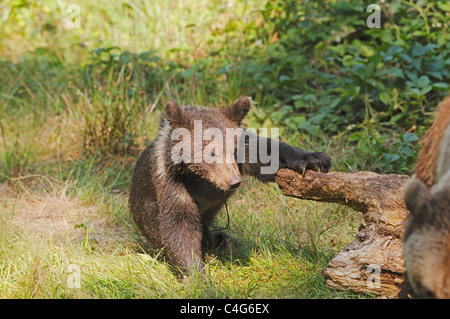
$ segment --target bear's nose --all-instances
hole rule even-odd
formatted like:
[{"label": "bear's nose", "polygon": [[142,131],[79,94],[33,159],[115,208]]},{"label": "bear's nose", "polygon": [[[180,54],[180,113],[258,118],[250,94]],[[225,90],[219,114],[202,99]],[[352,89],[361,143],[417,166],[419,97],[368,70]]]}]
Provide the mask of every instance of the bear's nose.
[{"label": "bear's nose", "polygon": [[242,180],[242,178],[240,177],[234,177],[229,181],[229,185],[231,189],[235,189],[241,184]]}]

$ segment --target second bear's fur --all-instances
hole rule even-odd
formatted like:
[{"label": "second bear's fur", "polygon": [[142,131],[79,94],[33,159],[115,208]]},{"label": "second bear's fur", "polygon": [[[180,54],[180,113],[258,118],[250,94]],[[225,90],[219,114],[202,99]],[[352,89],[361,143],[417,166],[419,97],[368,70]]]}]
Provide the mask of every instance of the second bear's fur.
[{"label": "second bear's fur", "polygon": [[434,185],[429,189],[420,179],[412,178],[405,186],[404,196],[406,205],[411,214],[404,236],[404,257],[409,283],[413,289],[413,296],[421,298],[450,298],[450,125],[448,125],[444,136],[441,141],[436,161],[437,165],[434,174]]},{"label": "second bear's fur", "polygon": [[[222,161],[204,162],[187,161],[175,162],[173,158],[174,147],[181,141],[175,130],[182,129],[192,132],[196,122],[201,120],[203,133],[211,127],[224,133],[229,129],[238,129],[251,106],[251,99],[243,97],[236,102],[220,110],[195,106],[180,106],[170,101],[165,107],[165,114],[161,119],[158,135],[149,147],[142,153],[135,166],[129,198],[130,210],[137,225],[146,238],[157,248],[161,248],[171,261],[182,270],[196,269],[203,272],[202,252],[209,247],[213,247],[224,240],[226,234],[209,230],[215,216],[242,181],[242,175],[251,175],[264,182],[274,181],[276,171],[270,174],[262,174],[260,169],[267,165],[259,160],[254,162],[249,161],[247,149],[245,161],[237,163],[236,154],[228,154],[222,149],[206,150],[212,141],[202,141],[200,146],[191,141],[194,151],[213,158],[223,159]],[[279,168],[289,168],[304,174],[307,168],[327,172],[332,160],[322,152],[311,153],[279,141]],[[272,140],[256,136],[257,143],[267,143],[269,154]],[[238,136],[234,137],[232,152],[236,152]]]},{"label": "second bear's fur", "polygon": [[428,188],[437,183],[436,182],[436,173],[437,161],[439,154],[439,149],[446,129],[450,123],[450,94],[438,105],[438,109],[433,122],[426,135],[420,140],[421,148],[414,169],[414,177],[424,183]]}]

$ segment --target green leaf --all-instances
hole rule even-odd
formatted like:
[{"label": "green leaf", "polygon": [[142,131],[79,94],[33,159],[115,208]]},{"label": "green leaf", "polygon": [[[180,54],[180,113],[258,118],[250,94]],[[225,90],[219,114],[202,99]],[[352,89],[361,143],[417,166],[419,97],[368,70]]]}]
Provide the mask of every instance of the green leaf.
[{"label": "green leaf", "polygon": [[349,141],[354,141],[361,140],[362,136],[361,132],[355,132],[351,134],[348,138]]},{"label": "green leaf", "polygon": [[419,140],[419,137],[414,133],[405,133],[404,135],[403,133],[402,140],[405,142],[415,142]]},{"label": "green leaf", "polygon": [[401,113],[394,115],[390,120],[389,122],[391,123],[395,123],[405,115],[405,113]]},{"label": "green leaf", "polygon": [[330,102],[329,107],[330,108],[335,108],[341,101],[341,99],[339,98],[335,98]]},{"label": "green leaf", "polygon": [[296,124],[298,125],[303,123],[306,122],[306,117],[303,115],[295,115],[291,117],[292,121]]},{"label": "green leaf", "polygon": [[83,223],[78,224],[74,226],[75,229],[80,228],[87,228],[87,226],[96,218],[92,218]]},{"label": "green leaf", "polygon": [[404,155],[408,157],[410,157],[414,156],[414,151],[409,147],[405,146],[400,148],[400,152]]},{"label": "green leaf", "polygon": [[[433,46],[429,44],[423,46],[416,42],[412,47],[411,50],[411,54],[414,56],[418,56],[425,55]],[[417,34],[420,35],[424,35],[422,34]]]},{"label": "green leaf", "polygon": [[283,75],[282,74],[279,78],[279,81],[282,82],[288,82],[292,80],[289,76]]},{"label": "green leaf", "polygon": [[384,157],[387,161],[392,163],[393,162],[397,161],[400,157],[398,154],[392,154],[384,153],[383,155]]},{"label": "green leaf", "polygon": [[430,72],[426,72],[430,75],[440,80],[444,79],[443,78],[442,74],[439,72],[432,71]]},{"label": "green leaf", "polygon": [[379,97],[382,102],[387,105],[389,104],[390,99],[390,95],[385,91],[381,92],[380,91]]},{"label": "green leaf", "polygon": [[294,105],[296,109],[302,108],[303,107],[307,107],[307,104],[303,101],[305,100],[302,100],[298,99],[300,100],[295,100]]},{"label": "green leaf", "polygon": [[450,12],[450,3],[442,1],[443,2],[439,2],[438,5],[441,10],[448,12]]},{"label": "green leaf", "polygon": [[433,86],[429,85],[425,87],[420,91],[421,96],[422,95],[423,95],[427,94],[430,90],[431,92],[432,87]]},{"label": "green leaf", "polygon": [[378,81],[374,79],[370,79],[366,80],[366,82],[375,87],[379,90],[384,90],[385,87],[384,86],[382,82],[380,81]]},{"label": "green leaf", "polygon": [[448,83],[442,82],[438,82],[431,85],[433,86],[431,87],[436,88],[440,88],[445,89],[449,87],[450,87],[450,85]]},{"label": "green leaf", "polygon": [[430,82],[429,78],[427,77],[429,76],[422,76],[417,80],[416,84],[418,88],[425,88]]},{"label": "green leaf", "polygon": [[405,76],[403,72],[400,68],[391,68],[389,69],[388,70],[388,74],[392,76],[398,77],[405,78]]}]

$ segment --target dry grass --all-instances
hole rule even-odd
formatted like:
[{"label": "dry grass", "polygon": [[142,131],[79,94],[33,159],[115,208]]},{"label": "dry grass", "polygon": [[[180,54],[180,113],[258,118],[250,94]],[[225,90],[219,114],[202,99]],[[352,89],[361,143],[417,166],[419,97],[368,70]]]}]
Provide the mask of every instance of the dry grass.
[{"label": "dry grass", "polygon": [[[24,179],[16,179],[16,182],[12,188],[6,184],[0,184],[0,204],[3,212],[2,217],[15,226],[17,230],[26,233],[33,233],[45,235],[50,238],[59,239],[68,237],[79,241],[85,239],[86,226],[90,228],[91,234],[95,234],[95,240],[99,243],[103,244],[111,240],[115,241],[124,240],[126,236],[125,231],[107,220],[107,216],[98,213],[99,207],[91,203],[87,203],[76,197],[67,194],[68,189],[73,185],[63,184],[56,187],[53,182],[51,191],[41,191],[37,192],[29,189],[20,181]],[[28,179],[35,178],[44,178],[41,176],[29,176]]]}]

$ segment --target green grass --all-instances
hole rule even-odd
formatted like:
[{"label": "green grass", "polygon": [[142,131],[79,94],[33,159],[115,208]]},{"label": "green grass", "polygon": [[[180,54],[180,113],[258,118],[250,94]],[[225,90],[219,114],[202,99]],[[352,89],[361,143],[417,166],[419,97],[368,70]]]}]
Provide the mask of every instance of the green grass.
[{"label": "green grass", "polygon": [[[7,22],[0,25],[0,134],[0,298],[355,298],[366,297],[346,291],[334,291],[327,287],[320,272],[337,253],[352,241],[361,221],[361,216],[342,206],[285,198],[275,184],[264,185],[248,177],[228,204],[230,219],[229,233],[236,239],[237,245],[224,252],[206,256],[207,276],[180,280],[169,262],[149,245],[139,233],[130,216],[127,199],[134,164],[140,153],[156,134],[162,105],[168,100],[206,105],[224,105],[246,94],[239,71],[213,77],[205,70],[200,70],[206,77],[199,78],[189,73],[191,69],[179,67],[180,63],[190,65],[200,58],[214,66],[219,58],[231,58],[246,45],[248,28],[261,25],[262,19],[258,12],[265,1],[192,1],[77,1],[81,7],[81,29],[64,28],[66,3],[62,1],[16,1]],[[281,127],[281,137],[289,143],[310,150],[325,151],[333,157],[335,170],[354,168],[365,161],[351,157],[354,147],[346,140],[304,135]],[[256,128],[263,124],[259,113],[267,101],[255,95],[253,108],[245,124]],[[80,288],[70,288],[73,267],[79,270]],[[218,226],[226,225],[226,213],[222,212],[215,221]]]}]

